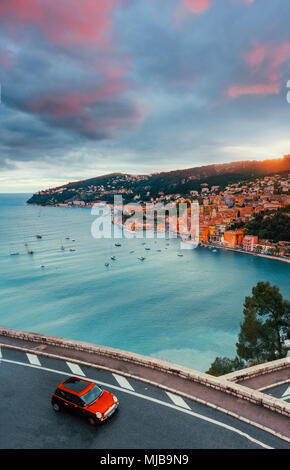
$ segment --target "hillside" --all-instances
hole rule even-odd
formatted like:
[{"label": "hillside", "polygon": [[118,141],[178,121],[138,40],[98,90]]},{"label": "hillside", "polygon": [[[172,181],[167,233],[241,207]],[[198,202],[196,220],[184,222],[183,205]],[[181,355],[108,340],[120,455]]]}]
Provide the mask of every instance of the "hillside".
[{"label": "hillside", "polygon": [[287,174],[290,170],[290,155],[283,158],[261,161],[246,161],[221,164],[215,164],[187,169],[164,172],[147,175],[134,175],[118,173],[114,173],[85,180],[72,182],[60,187],[50,189],[36,193],[27,201],[29,204],[52,205],[74,201],[82,201],[89,203],[100,200],[112,202],[114,195],[118,194],[123,196],[125,203],[134,199],[140,201],[147,201],[160,195],[172,195],[179,194],[183,196],[189,195],[191,191],[200,191],[204,183],[210,187],[218,186],[220,191],[229,184],[252,179],[261,176],[276,174]]}]

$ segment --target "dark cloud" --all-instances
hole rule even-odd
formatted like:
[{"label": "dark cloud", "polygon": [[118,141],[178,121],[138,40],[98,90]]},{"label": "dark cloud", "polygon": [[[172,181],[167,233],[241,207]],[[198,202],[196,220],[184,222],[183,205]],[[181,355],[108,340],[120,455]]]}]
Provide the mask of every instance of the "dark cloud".
[{"label": "dark cloud", "polygon": [[142,171],[152,165],[156,168],[184,166],[198,163],[241,158],[239,153],[230,155],[222,152],[225,147],[242,148],[263,146],[263,132],[267,141],[287,141],[289,133],[290,108],[286,101],[284,88],[289,77],[290,41],[288,23],[290,4],[283,0],[256,2],[240,0],[199,1],[195,0],[102,0],[98,2],[66,0],[60,4],[49,0],[2,0],[0,7],[0,79],[2,86],[2,104],[0,108],[0,167],[13,166],[13,162],[45,161],[54,163],[71,158],[71,166],[78,165],[80,156],[85,149],[87,161],[93,161],[100,154],[105,155],[111,168],[121,169],[122,162],[127,162],[126,171]]}]

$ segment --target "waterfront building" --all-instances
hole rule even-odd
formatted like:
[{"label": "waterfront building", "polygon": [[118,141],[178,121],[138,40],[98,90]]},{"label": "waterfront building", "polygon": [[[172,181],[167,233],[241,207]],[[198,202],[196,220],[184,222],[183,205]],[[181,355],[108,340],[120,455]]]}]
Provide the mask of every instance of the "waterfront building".
[{"label": "waterfront building", "polygon": [[250,235],[245,235],[243,241],[243,248],[248,251],[252,251],[254,250],[254,246],[258,244],[258,236]]},{"label": "waterfront building", "polygon": [[244,230],[240,229],[236,229],[238,230],[233,230],[225,231],[224,234],[224,244],[229,247],[233,248],[238,246],[242,246],[243,242],[244,234]]}]

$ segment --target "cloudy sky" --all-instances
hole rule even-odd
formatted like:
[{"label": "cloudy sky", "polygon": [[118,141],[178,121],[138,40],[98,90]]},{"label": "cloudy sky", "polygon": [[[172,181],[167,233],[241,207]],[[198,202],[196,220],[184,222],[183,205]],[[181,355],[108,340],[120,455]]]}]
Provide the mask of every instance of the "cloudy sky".
[{"label": "cloudy sky", "polygon": [[290,0],[0,0],[0,79],[2,90],[0,110],[0,192],[30,192],[76,180],[116,171],[146,173],[229,161],[263,159],[290,153],[290,106],[287,102],[287,83],[290,78]]}]

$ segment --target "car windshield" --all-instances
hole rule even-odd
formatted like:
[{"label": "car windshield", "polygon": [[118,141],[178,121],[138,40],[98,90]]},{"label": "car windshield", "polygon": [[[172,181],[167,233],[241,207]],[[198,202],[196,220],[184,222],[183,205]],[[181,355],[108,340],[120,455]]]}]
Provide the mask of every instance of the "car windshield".
[{"label": "car windshield", "polygon": [[102,389],[96,385],[94,385],[90,391],[85,394],[81,396],[82,401],[87,405],[92,403],[101,395],[102,391]]}]

